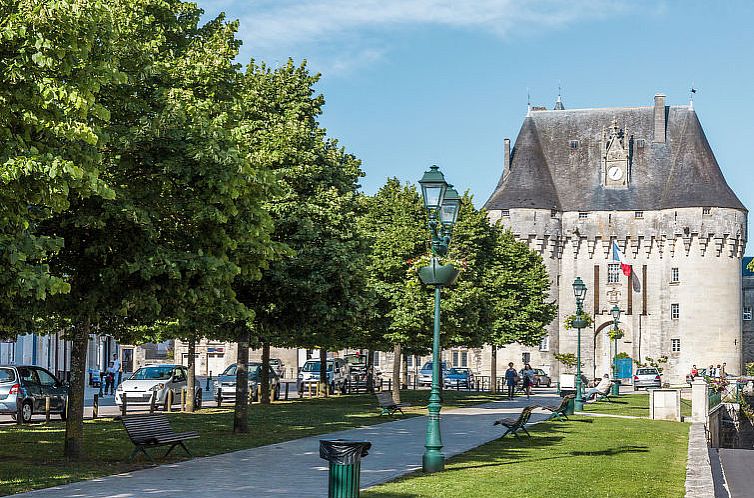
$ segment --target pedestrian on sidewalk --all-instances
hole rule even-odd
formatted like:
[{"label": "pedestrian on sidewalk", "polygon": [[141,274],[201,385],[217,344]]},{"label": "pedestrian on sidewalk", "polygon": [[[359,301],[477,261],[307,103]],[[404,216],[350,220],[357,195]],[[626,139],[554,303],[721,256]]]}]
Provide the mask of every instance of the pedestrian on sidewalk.
[{"label": "pedestrian on sidewalk", "polygon": [[115,376],[113,368],[113,362],[110,362],[105,377],[105,395],[107,396],[109,390],[109,394],[112,395],[114,394],[114,390],[113,385]]},{"label": "pedestrian on sidewalk", "polygon": [[113,369],[115,378],[114,379],[114,387],[116,388],[121,382],[121,378],[122,374],[121,369],[121,363],[119,359],[117,354],[113,354]]},{"label": "pedestrian on sidewalk", "polygon": [[513,362],[509,362],[508,366],[509,366],[505,373],[505,377],[509,399],[514,399],[514,392],[518,377],[518,374],[514,367]]},{"label": "pedestrian on sidewalk", "polygon": [[526,363],[524,368],[521,373],[523,381],[523,388],[527,396],[527,400],[531,399],[530,398],[531,392],[531,386],[534,384],[535,372],[529,363]]}]

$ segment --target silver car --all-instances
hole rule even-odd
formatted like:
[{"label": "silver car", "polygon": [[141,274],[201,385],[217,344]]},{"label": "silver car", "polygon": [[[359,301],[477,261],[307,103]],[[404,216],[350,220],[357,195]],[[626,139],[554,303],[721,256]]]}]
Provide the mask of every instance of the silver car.
[{"label": "silver car", "polygon": [[634,390],[638,390],[640,387],[651,388],[661,388],[661,376],[659,372],[656,368],[648,368],[646,367],[637,369],[633,377]]},{"label": "silver car", "polygon": [[[229,402],[235,402],[236,396],[236,386],[237,364],[234,363],[227,367],[225,371],[218,377],[214,384],[214,398],[218,400],[218,394],[222,394],[222,400]],[[247,366],[248,387],[251,398],[254,402],[259,401],[261,376],[262,370],[262,363],[254,362],[250,362]],[[268,376],[270,391],[274,400],[279,400],[281,388],[279,376],[270,364]]]},{"label": "silver car", "polygon": [[[187,387],[187,368],[181,365],[167,364],[154,364],[141,367],[117,387],[115,401],[118,406],[122,405],[125,396],[129,405],[144,404],[149,405],[154,393],[155,399],[155,405],[160,406],[167,410],[168,400],[168,393],[172,392],[173,398],[173,404],[179,403],[181,399],[181,391]],[[195,378],[195,407],[200,409],[202,401],[202,388]]]},{"label": "silver car", "polygon": [[26,423],[30,422],[34,414],[45,413],[46,398],[50,397],[50,412],[58,414],[64,421],[66,417],[66,406],[68,398],[68,386],[59,380],[51,373],[43,368],[35,366],[9,366],[0,366],[0,414],[9,414],[15,419],[20,411],[22,421]]}]

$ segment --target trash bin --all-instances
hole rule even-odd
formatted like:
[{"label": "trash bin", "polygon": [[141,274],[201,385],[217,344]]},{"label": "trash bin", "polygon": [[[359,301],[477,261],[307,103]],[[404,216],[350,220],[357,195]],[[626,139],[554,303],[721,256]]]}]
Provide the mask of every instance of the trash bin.
[{"label": "trash bin", "polygon": [[371,442],[343,440],[320,440],[320,458],[327,460],[329,464],[328,498],[358,498],[360,483],[360,466],[361,458],[366,456],[371,446]]},{"label": "trash bin", "polygon": [[614,380],[612,385],[611,388],[611,394],[615,396],[617,396],[620,394],[620,390],[621,380],[615,379],[617,380]]}]

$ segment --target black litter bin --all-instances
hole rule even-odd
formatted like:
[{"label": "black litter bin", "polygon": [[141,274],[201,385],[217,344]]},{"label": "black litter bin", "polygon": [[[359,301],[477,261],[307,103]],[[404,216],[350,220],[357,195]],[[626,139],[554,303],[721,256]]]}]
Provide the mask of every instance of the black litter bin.
[{"label": "black litter bin", "polygon": [[364,441],[336,440],[320,440],[320,457],[328,461],[329,467],[328,498],[358,498],[360,483],[360,466],[361,458],[367,456],[372,443]]}]

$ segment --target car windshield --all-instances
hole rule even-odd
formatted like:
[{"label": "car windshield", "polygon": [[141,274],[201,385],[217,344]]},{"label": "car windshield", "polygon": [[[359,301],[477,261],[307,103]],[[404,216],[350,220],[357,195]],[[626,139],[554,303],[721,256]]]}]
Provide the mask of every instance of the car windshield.
[{"label": "car windshield", "polygon": [[[320,372],[320,361],[309,361],[304,364],[302,371],[305,372]],[[327,366],[327,371],[332,371],[333,363],[328,361]]]},{"label": "car windshield", "polygon": [[462,369],[459,369],[453,368],[449,370],[449,374],[452,375],[466,375],[466,370]]},{"label": "car windshield", "polygon": [[10,368],[0,368],[0,383],[13,382],[17,379],[16,378],[14,370]]},{"label": "car windshield", "polygon": [[[254,364],[248,364],[248,378],[254,379],[258,376],[261,365],[256,363]],[[236,376],[237,370],[237,364],[233,364],[226,368],[226,370],[220,375],[225,376]]]},{"label": "car windshield", "polygon": [[168,366],[155,366],[151,367],[143,367],[137,370],[130,378],[130,380],[166,380],[170,378],[174,370],[174,367]]},{"label": "car windshield", "polygon": [[[423,370],[431,370],[432,368],[433,362],[426,362],[422,368],[420,369]],[[446,361],[441,363],[441,368],[444,369],[448,368],[447,367]]]}]

